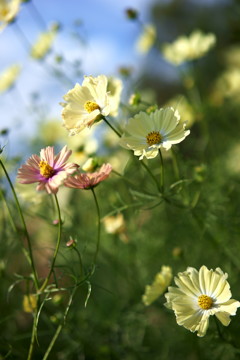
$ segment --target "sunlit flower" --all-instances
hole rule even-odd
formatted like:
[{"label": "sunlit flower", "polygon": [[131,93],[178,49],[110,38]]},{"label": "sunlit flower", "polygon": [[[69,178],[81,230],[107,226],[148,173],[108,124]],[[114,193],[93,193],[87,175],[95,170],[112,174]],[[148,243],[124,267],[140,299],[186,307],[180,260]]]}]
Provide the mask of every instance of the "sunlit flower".
[{"label": "sunlit flower", "polygon": [[41,150],[40,156],[33,154],[22,167],[18,171],[18,179],[20,183],[25,184],[29,184],[33,183],[38,182],[37,189],[39,191],[45,189],[49,194],[53,193],[57,193],[59,187],[64,181],[67,177],[75,172],[79,165],[72,163],[66,163],[72,152],[68,150],[66,145],[55,157],[53,147],[48,146],[47,148]]},{"label": "sunlit flower", "polygon": [[4,92],[11,88],[14,84],[19,74],[21,69],[20,65],[15,64],[6,69],[5,71],[0,74],[0,92]]},{"label": "sunlit flower", "polygon": [[118,115],[118,111],[120,102],[120,99],[123,87],[122,81],[120,79],[113,77],[109,77],[108,80],[107,89],[109,100],[110,110],[109,115],[114,116],[114,117]]},{"label": "sunlit flower", "polygon": [[237,67],[231,67],[222,73],[215,83],[213,91],[214,95],[218,94],[218,97],[222,100],[225,98],[229,98],[233,100],[234,101],[239,102],[240,100],[240,69]]},{"label": "sunlit flower", "polygon": [[35,59],[43,59],[46,55],[51,49],[53,43],[57,34],[58,28],[57,26],[53,26],[49,31],[43,32],[40,34],[36,42],[32,47],[30,51],[31,56]]},{"label": "sunlit flower", "polygon": [[83,164],[81,168],[86,172],[93,172],[96,168],[98,166],[98,162],[96,158],[88,158],[88,160]]},{"label": "sunlit flower", "polygon": [[125,223],[124,218],[122,213],[120,213],[114,216],[109,216],[105,217],[103,221],[106,232],[110,234],[115,234],[123,232],[125,229]]},{"label": "sunlit flower", "polygon": [[178,110],[178,111],[181,115],[180,123],[186,123],[186,128],[190,128],[192,126],[196,119],[196,115],[193,108],[185,96],[181,95],[178,95],[173,98],[172,98],[164,105],[167,106],[172,106]]},{"label": "sunlit flower", "polygon": [[111,110],[109,98],[107,91],[107,87],[108,81],[106,75],[99,75],[98,77],[86,76],[81,86],[78,82],[73,89],[69,90],[67,94],[62,97],[67,103],[60,103],[63,107],[62,113],[62,117],[64,122],[64,127],[68,130],[70,135],[74,135],[79,133],[81,131],[86,127],[91,127],[96,121],[100,120],[102,116],[108,116]]},{"label": "sunlit flower", "polygon": [[153,46],[156,39],[156,29],[154,25],[150,24],[144,26],[143,31],[140,36],[136,44],[136,48],[138,52],[144,54],[148,52],[152,47]]},{"label": "sunlit flower", "polygon": [[230,322],[230,315],[235,315],[238,307],[240,306],[240,302],[233,299],[230,299],[232,295],[230,290],[230,286],[226,279],[229,276],[219,268],[209,270],[206,266],[202,266],[199,271],[189,266],[186,271],[178,274],[178,277],[175,277],[175,282],[178,287],[169,287],[168,292],[165,296],[167,300],[166,306],[174,311],[177,323],[193,332],[197,331],[197,335],[201,337],[205,335],[209,324],[209,316],[215,315],[224,326],[228,326]]},{"label": "sunlit flower", "polygon": [[145,292],[142,298],[143,303],[147,306],[149,305],[156,300],[159,296],[163,294],[169,285],[172,279],[172,271],[171,267],[166,266],[162,266],[161,268],[161,272],[157,273],[153,282],[151,285],[146,285],[145,290]]},{"label": "sunlit flower", "polygon": [[216,39],[215,35],[211,33],[207,34],[203,34],[200,30],[196,30],[190,34],[189,37],[185,36],[181,36],[172,43],[168,43],[164,44],[162,50],[164,58],[168,61],[175,65],[179,65],[186,61],[188,61],[200,58],[206,54],[216,43]]},{"label": "sunlit flower", "polygon": [[79,173],[72,177],[70,177],[64,182],[65,186],[72,188],[85,189],[89,189],[94,187],[104,180],[108,177],[112,170],[112,166],[108,163],[107,164],[103,164],[99,170],[95,172],[91,173]]},{"label": "sunlit flower", "polygon": [[0,0],[0,30],[2,30],[8,23],[12,22],[15,18],[20,9],[21,1],[22,0]]},{"label": "sunlit flower", "polygon": [[141,161],[145,157],[149,159],[158,156],[158,150],[162,147],[167,150],[169,150],[173,144],[180,143],[190,133],[189,129],[185,131],[185,124],[179,124],[180,118],[178,111],[170,107],[163,109],[163,108],[150,113],[141,112],[130,119],[125,129],[130,136],[123,135],[120,141],[120,145],[128,149],[132,149],[134,151],[134,155],[139,156]]},{"label": "sunlit flower", "polygon": [[28,313],[32,313],[36,310],[37,306],[37,296],[32,295],[34,294],[30,294],[28,295],[24,295],[23,300],[23,310]]}]

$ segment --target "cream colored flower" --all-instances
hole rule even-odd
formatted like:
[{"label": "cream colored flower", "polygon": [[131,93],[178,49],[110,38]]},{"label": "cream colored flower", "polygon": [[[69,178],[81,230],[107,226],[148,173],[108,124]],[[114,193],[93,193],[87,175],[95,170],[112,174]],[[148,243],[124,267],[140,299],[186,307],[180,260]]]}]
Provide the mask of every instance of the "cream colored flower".
[{"label": "cream colored flower", "polygon": [[62,113],[62,117],[64,122],[64,126],[69,132],[70,136],[77,134],[81,131],[86,127],[91,127],[96,121],[100,120],[102,116],[107,116],[111,112],[109,97],[107,91],[107,85],[108,81],[106,75],[99,75],[98,77],[86,76],[81,86],[78,82],[73,89],[69,90],[67,94],[63,97],[66,103],[60,103],[63,107]]},{"label": "cream colored flower", "polygon": [[0,30],[4,29],[7,25],[9,23],[14,20],[14,19],[19,11],[20,10],[21,0],[0,0]]},{"label": "cream colored flower", "polygon": [[98,162],[96,158],[88,158],[88,159],[81,167],[83,171],[88,172],[93,172],[96,168],[98,166]]},{"label": "cream colored flower", "polygon": [[181,95],[178,95],[173,98],[172,98],[164,105],[167,106],[172,106],[178,110],[178,111],[181,115],[180,123],[186,123],[186,128],[190,128],[192,126],[196,119],[196,115],[193,108],[185,96]]},{"label": "cream colored flower", "polygon": [[240,302],[233,299],[230,299],[232,295],[230,290],[230,286],[226,279],[229,276],[219,268],[209,270],[206,266],[202,266],[199,271],[189,266],[186,271],[178,274],[178,277],[175,277],[175,282],[178,287],[169,287],[168,292],[165,296],[167,300],[166,306],[174,311],[178,325],[183,326],[193,332],[197,331],[197,335],[201,337],[205,335],[209,324],[209,317],[214,314],[224,326],[228,326],[230,322],[230,315],[235,315],[238,307],[240,306]]},{"label": "cream colored flower", "polygon": [[14,84],[21,70],[21,69],[20,65],[15,64],[6,69],[5,71],[0,74],[0,93],[3,92],[4,92],[11,88]]},{"label": "cream colored flower", "polygon": [[144,26],[143,31],[140,36],[136,44],[136,48],[138,52],[144,54],[148,52],[152,47],[153,46],[156,39],[156,29],[154,25],[150,24]]},{"label": "cream colored flower", "polygon": [[120,99],[123,87],[122,81],[120,79],[113,77],[109,77],[108,80],[107,89],[109,100],[110,110],[109,115],[113,116],[114,117],[118,115],[118,111],[120,102]]},{"label": "cream colored flower", "polygon": [[240,69],[236,67],[232,67],[223,72],[217,80],[215,84],[214,92],[219,94],[222,98],[230,98],[235,101],[240,101]]},{"label": "cream colored flower", "polygon": [[185,36],[181,36],[172,43],[168,43],[164,44],[162,50],[164,58],[168,61],[175,65],[179,65],[186,61],[188,61],[200,58],[206,54],[216,43],[216,39],[215,35],[211,33],[207,34],[203,34],[200,30],[196,30],[191,33],[189,37]]},{"label": "cream colored flower", "polygon": [[49,51],[50,51],[54,41],[57,34],[58,28],[57,26],[53,26],[49,31],[43,32],[40,34],[36,42],[32,47],[30,51],[30,55],[35,59],[43,59]]},{"label": "cream colored flower", "polygon": [[179,124],[180,118],[178,111],[170,107],[164,109],[163,108],[150,113],[141,112],[130,119],[125,129],[130,136],[123,135],[120,141],[120,145],[128,149],[132,149],[134,151],[134,155],[139,156],[141,161],[145,157],[149,159],[156,157],[158,154],[158,150],[162,147],[167,150],[169,150],[173,144],[178,144],[190,133],[189,129],[185,131],[185,124]]},{"label": "cream colored flower", "polygon": [[172,278],[172,271],[171,267],[166,266],[162,266],[161,268],[161,272],[157,273],[153,282],[151,285],[146,285],[145,290],[145,292],[142,298],[143,303],[147,306],[149,305],[156,300],[159,296],[163,294],[171,282]]},{"label": "cream colored flower", "polygon": [[124,218],[122,213],[120,213],[114,216],[108,216],[103,219],[104,227],[105,227],[105,231],[110,234],[115,234],[123,232],[125,229],[125,223]]}]

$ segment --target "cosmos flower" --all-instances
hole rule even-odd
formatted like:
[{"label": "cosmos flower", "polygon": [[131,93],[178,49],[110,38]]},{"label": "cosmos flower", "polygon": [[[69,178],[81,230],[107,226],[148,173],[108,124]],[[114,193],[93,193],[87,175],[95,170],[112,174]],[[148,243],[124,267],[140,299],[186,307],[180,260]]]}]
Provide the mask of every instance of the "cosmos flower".
[{"label": "cosmos flower", "polygon": [[105,227],[105,231],[110,234],[116,234],[120,233],[124,231],[126,226],[125,223],[124,218],[122,213],[120,213],[114,216],[108,216],[103,219],[104,227]]},{"label": "cosmos flower", "polygon": [[108,177],[112,170],[112,166],[108,163],[107,164],[103,164],[99,170],[95,172],[91,173],[79,173],[72,177],[67,178],[67,179],[64,183],[65,186],[72,188],[85,189],[89,189],[94,187],[104,180]]},{"label": "cosmos flower", "polygon": [[151,304],[154,301],[161,295],[163,294],[169,285],[172,279],[172,271],[171,267],[167,266],[162,266],[160,272],[156,274],[155,278],[152,284],[150,285],[146,285],[145,290],[145,292],[142,298],[143,303],[147,306]]},{"label": "cosmos flower", "polygon": [[35,59],[39,59],[37,60],[43,59],[50,50],[57,34],[59,27],[57,24],[54,24],[50,30],[41,33],[38,38],[36,42],[32,47],[30,51],[31,56]]},{"label": "cosmos flower", "polygon": [[216,43],[216,39],[215,35],[211,33],[207,34],[203,34],[200,30],[195,30],[188,36],[190,37],[185,36],[181,36],[172,43],[168,43],[164,44],[162,49],[163,55],[166,60],[170,62],[174,65],[179,65],[186,61],[188,61],[200,58],[206,54]]},{"label": "cosmos flower", "polygon": [[12,22],[15,18],[20,9],[21,1],[22,0],[0,0],[0,30],[2,30],[6,27],[8,23]]},{"label": "cosmos flower", "polygon": [[108,80],[107,89],[109,101],[110,109],[109,115],[110,115],[114,117],[118,115],[118,111],[120,102],[120,99],[123,87],[122,81],[120,79],[113,77],[108,77]]},{"label": "cosmos flower", "polygon": [[227,280],[228,275],[219,268],[209,270],[206,266],[202,266],[199,271],[192,267],[188,267],[187,270],[181,273],[174,279],[177,287],[169,287],[168,292],[165,296],[167,300],[166,306],[174,311],[178,325],[183,326],[193,332],[197,331],[197,335],[201,337],[205,335],[209,324],[209,317],[214,314],[224,326],[228,326],[230,322],[230,315],[235,315],[238,307],[240,306],[240,302],[230,298],[232,297],[230,286]]},{"label": "cosmos flower", "polygon": [[4,92],[11,88],[14,84],[21,70],[21,69],[20,65],[16,64],[14,64],[6,69],[5,71],[0,74],[0,93],[3,92]]},{"label": "cosmos flower", "polygon": [[171,106],[164,109],[159,109],[149,114],[141,112],[130,119],[125,129],[130,136],[124,134],[120,140],[120,145],[128,149],[132,149],[134,151],[134,155],[139,156],[140,161],[145,157],[149,159],[158,156],[158,150],[162,147],[169,150],[173,144],[179,144],[190,132],[189,130],[185,131],[185,124],[179,124],[180,116],[177,110],[174,110]]},{"label": "cosmos flower", "polygon": [[102,116],[106,116],[110,114],[111,109],[107,90],[108,80],[105,75],[100,75],[97,77],[85,76],[82,85],[77,83],[73,89],[69,90],[67,94],[62,97],[67,103],[61,103],[62,107],[63,105],[62,115],[64,126],[69,132],[70,135],[74,135],[79,133],[81,131],[86,127],[90,127],[96,122],[100,120]]},{"label": "cosmos flower", "polygon": [[156,29],[154,25],[150,24],[146,25],[145,24],[143,31],[140,36],[136,44],[136,48],[139,53],[146,54],[152,47],[153,46],[156,39]]},{"label": "cosmos flower", "polygon": [[45,189],[49,194],[53,193],[57,193],[59,187],[69,175],[73,174],[77,169],[79,165],[72,163],[66,163],[72,152],[66,148],[68,146],[64,146],[62,150],[55,156],[53,147],[48,146],[47,148],[41,150],[40,157],[34,154],[27,160],[26,164],[22,165],[18,172],[18,181],[23,184],[29,184],[33,183],[38,182],[37,189],[39,191]]}]

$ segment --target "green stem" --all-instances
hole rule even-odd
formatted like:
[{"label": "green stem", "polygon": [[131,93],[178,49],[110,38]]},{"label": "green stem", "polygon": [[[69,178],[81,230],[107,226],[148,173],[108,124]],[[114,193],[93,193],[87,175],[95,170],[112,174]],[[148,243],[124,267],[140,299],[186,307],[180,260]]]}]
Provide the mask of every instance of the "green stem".
[{"label": "green stem", "polygon": [[37,275],[34,262],[32,248],[30,238],[26,225],[25,221],[16,193],[13,185],[6,169],[1,159],[0,158],[0,163],[5,174],[12,191],[17,207],[22,223],[26,237],[28,246],[29,256],[29,258],[27,253],[27,258],[29,259],[30,257],[30,262],[33,274],[33,278],[36,290],[38,290],[39,284]]},{"label": "green stem", "polygon": [[180,174],[178,165],[177,160],[176,154],[172,146],[171,150],[172,156],[173,169],[175,174],[176,179],[179,180],[180,178]]},{"label": "green stem", "polygon": [[6,207],[9,217],[12,228],[17,234],[17,231],[18,233],[17,228],[14,222],[10,209],[3,193],[2,189],[0,187],[0,195]]},{"label": "green stem", "polygon": [[163,159],[160,147],[158,150],[160,158],[160,175],[161,173],[160,186],[161,192],[164,193],[164,172]]},{"label": "green stem", "polygon": [[104,116],[103,118],[102,118],[111,129],[116,133],[118,137],[120,137],[123,135],[113,126],[112,125]]},{"label": "green stem", "polygon": [[31,339],[28,355],[27,360],[31,360],[32,358],[34,347],[36,335],[37,318],[37,308],[34,313],[34,319],[32,329]]},{"label": "green stem", "polygon": [[157,187],[160,192],[160,187],[158,182],[157,180],[150,169],[149,168],[144,162],[145,161],[140,161],[142,165],[147,171],[156,184]]},{"label": "green stem", "polygon": [[97,242],[96,249],[94,257],[94,261],[93,262],[95,266],[96,262],[99,250],[100,242],[101,223],[100,215],[100,211],[99,206],[96,195],[94,189],[95,188],[91,188],[92,193],[94,197],[95,202],[97,211],[98,230],[97,235]]},{"label": "green stem", "polygon": [[80,273],[79,278],[80,276],[80,280],[83,274],[83,268],[81,255],[77,248],[74,246],[73,245],[73,249],[77,254],[79,261]]},{"label": "green stem", "polygon": [[54,268],[55,263],[56,259],[59,249],[61,237],[62,229],[62,224],[60,208],[56,193],[54,195],[56,204],[58,215],[58,235],[57,242],[53,257],[50,269],[48,274],[44,282],[39,291],[39,292],[43,292],[45,289],[48,283]]},{"label": "green stem", "polygon": [[61,322],[57,328],[55,333],[44,355],[43,360],[46,360],[48,357],[59,335],[61,331],[65,324],[66,318],[68,314],[70,307],[72,303],[73,298],[77,289],[77,286],[75,286],[71,294],[65,311],[64,314],[63,318]]}]

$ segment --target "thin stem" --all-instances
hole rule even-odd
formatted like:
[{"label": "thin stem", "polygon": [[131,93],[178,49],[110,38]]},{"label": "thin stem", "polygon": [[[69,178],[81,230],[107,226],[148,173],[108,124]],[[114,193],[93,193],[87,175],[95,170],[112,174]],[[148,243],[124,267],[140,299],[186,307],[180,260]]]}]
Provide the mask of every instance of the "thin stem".
[{"label": "thin stem", "polygon": [[94,264],[95,266],[96,262],[99,250],[100,242],[101,223],[100,215],[100,211],[99,206],[96,195],[94,189],[95,188],[91,188],[92,193],[94,197],[95,202],[97,211],[98,232],[97,233],[97,242],[96,249],[94,257]]},{"label": "thin stem", "polygon": [[66,319],[67,316],[71,305],[73,300],[73,298],[77,289],[77,286],[75,286],[71,294],[65,311],[64,314],[63,318],[61,322],[57,328],[55,333],[47,349],[43,358],[43,360],[46,360],[48,357],[59,335],[65,323]]},{"label": "thin stem", "polygon": [[121,137],[122,135],[110,122],[105,118],[107,117],[103,117],[103,119],[110,128],[116,133],[118,137]]},{"label": "thin stem", "polygon": [[45,289],[48,283],[54,268],[55,263],[56,259],[59,249],[61,237],[62,229],[62,224],[60,208],[56,193],[54,195],[56,204],[58,215],[58,235],[56,247],[54,253],[52,260],[51,266],[48,274],[44,282],[39,291],[39,292],[43,292]]},{"label": "thin stem", "polygon": [[73,245],[73,249],[77,254],[79,261],[80,272],[80,276],[79,277],[81,278],[83,274],[83,270],[82,259],[81,255],[78,249],[74,246]]},{"label": "thin stem", "polygon": [[176,154],[173,148],[173,146],[171,149],[172,155],[173,171],[174,169],[175,176],[177,179],[178,181],[180,178],[180,174],[178,165],[177,160]]},{"label": "thin stem", "polygon": [[164,172],[163,159],[160,147],[158,150],[160,158],[160,163],[161,161],[160,168],[161,177],[160,180],[160,187],[162,194],[164,191]]},{"label": "thin stem", "polygon": [[157,180],[150,169],[149,168],[144,162],[145,161],[141,161],[141,163],[147,171],[156,184],[159,191],[161,191],[161,189]]},{"label": "thin stem", "polygon": [[5,205],[9,216],[10,222],[11,225],[13,229],[17,234],[17,231],[18,233],[17,228],[14,222],[10,209],[3,193],[2,189],[0,187],[0,195]]},{"label": "thin stem", "polygon": [[26,255],[29,255],[30,262],[33,274],[33,278],[36,290],[38,290],[39,284],[37,275],[34,262],[32,248],[30,238],[26,225],[25,221],[19,202],[13,185],[6,169],[1,159],[0,158],[0,163],[5,174],[12,191],[17,207],[22,223],[27,241],[29,254]]},{"label": "thin stem", "polygon": [[28,355],[27,360],[31,360],[32,358],[34,347],[36,335],[37,318],[37,308],[34,313],[34,319],[32,329],[31,339]]}]

